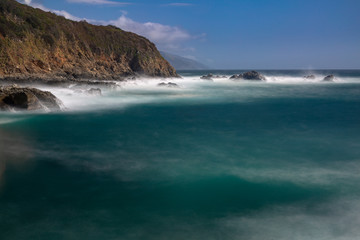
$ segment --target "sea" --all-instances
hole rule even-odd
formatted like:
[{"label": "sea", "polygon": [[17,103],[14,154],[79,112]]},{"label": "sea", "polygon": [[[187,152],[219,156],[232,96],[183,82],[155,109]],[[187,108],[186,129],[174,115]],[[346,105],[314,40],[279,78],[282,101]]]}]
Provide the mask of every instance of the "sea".
[{"label": "sea", "polygon": [[[116,86],[103,88],[101,96],[87,94],[85,87],[73,85],[68,87],[36,86],[41,89],[53,92],[63,103],[63,112],[0,112],[0,240],[56,240],[60,239],[115,240],[168,240],[349,240],[360,239],[360,70],[298,70],[260,71],[268,80],[263,82],[229,80],[230,75],[241,73],[246,70],[207,70],[203,71],[178,71],[182,78],[165,79],[149,78],[118,82]],[[212,81],[199,79],[210,72],[220,76]],[[180,87],[158,87],[160,82],[174,82]],[[322,82],[323,77],[333,73],[336,78],[334,82]],[[315,75],[315,79],[304,79],[309,74]]]}]

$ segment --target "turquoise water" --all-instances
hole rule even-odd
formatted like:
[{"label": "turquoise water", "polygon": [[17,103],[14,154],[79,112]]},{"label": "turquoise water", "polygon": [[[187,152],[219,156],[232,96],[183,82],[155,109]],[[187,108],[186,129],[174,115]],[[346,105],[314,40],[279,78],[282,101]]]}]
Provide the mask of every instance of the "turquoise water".
[{"label": "turquoise water", "polygon": [[[221,79],[211,82],[198,80],[204,72],[181,72],[183,79],[172,79],[182,88],[172,89],[155,87],[160,79],[144,80],[122,84],[118,89],[105,89],[102,98],[72,93],[72,89],[52,89],[68,109],[60,113],[0,113],[0,239],[255,239],[360,239],[360,206],[360,71],[328,71],[337,75],[335,83],[322,83],[318,80],[328,72],[314,71],[319,79],[307,82],[301,78],[308,72],[294,71],[263,71],[269,81],[264,83],[239,83]],[[213,71],[220,74],[230,75],[240,71]]]}]

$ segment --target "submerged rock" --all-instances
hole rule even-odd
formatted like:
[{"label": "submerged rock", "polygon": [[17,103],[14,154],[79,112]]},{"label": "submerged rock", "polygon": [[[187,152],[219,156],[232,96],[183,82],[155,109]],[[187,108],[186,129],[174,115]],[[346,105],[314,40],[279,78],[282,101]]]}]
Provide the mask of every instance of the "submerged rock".
[{"label": "submerged rock", "polygon": [[93,95],[101,96],[102,94],[102,92],[100,88],[92,88],[88,90],[87,89],[87,93]]},{"label": "submerged rock", "polygon": [[218,78],[226,78],[226,76],[214,75],[211,73],[208,74],[201,77],[200,78],[200,79],[205,80],[212,80]]},{"label": "submerged rock", "polygon": [[158,86],[163,87],[180,88],[179,87],[179,85],[175,83],[169,82],[168,83],[162,82],[163,83],[159,83]]},{"label": "submerged rock", "polygon": [[16,85],[11,85],[13,86],[0,87],[0,110],[5,110],[9,111],[14,110],[61,110],[61,106],[62,104],[60,100],[55,97],[52,93],[33,88],[22,88]]},{"label": "submerged rock", "polygon": [[205,80],[211,80],[215,77],[214,76],[211,72],[210,74],[205,75],[201,77],[200,78],[200,79]]},{"label": "submerged rock", "polygon": [[328,82],[333,82],[335,80],[335,76],[333,75],[330,75],[326,76],[323,80],[323,81]]},{"label": "submerged rock", "polygon": [[240,79],[245,80],[251,80],[260,81],[264,81],[267,79],[264,76],[259,73],[255,71],[251,71],[249,72],[248,72],[241,74],[231,76],[230,79],[236,80]]},{"label": "submerged rock", "polygon": [[316,78],[315,75],[308,75],[303,77],[306,79],[315,79]]}]

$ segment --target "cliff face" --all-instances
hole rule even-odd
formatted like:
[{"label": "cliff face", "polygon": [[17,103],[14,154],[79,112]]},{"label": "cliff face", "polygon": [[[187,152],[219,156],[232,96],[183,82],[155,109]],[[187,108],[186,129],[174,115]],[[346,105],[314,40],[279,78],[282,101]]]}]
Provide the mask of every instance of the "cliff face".
[{"label": "cliff face", "polygon": [[151,76],[172,77],[177,75],[175,70],[161,55],[154,44],[145,38],[112,26],[98,26],[89,24],[85,22],[75,22],[53,14],[21,4],[13,0],[0,0],[0,77],[27,77],[31,76],[49,78],[57,77],[99,79],[119,79],[124,76],[132,75],[136,73]]}]

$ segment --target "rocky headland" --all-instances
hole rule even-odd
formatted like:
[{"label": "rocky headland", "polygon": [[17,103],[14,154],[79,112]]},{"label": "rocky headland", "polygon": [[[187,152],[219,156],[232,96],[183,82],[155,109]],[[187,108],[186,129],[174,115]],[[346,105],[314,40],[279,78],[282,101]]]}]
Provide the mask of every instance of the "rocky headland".
[{"label": "rocky headland", "polygon": [[24,5],[14,0],[0,0],[0,110],[60,110],[61,102],[51,93],[28,87],[33,85],[80,86],[91,87],[87,94],[101,95],[101,87],[112,87],[116,85],[115,81],[123,81],[141,76],[156,77],[178,77],[176,71],[162,56],[154,44],[147,39],[134,33],[124,31],[114,26],[99,26],[90,24],[84,21],[72,21],[60,16]]},{"label": "rocky headland", "polygon": [[177,77],[176,71],[161,55],[154,44],[145,38],[130,32],[125,31],[113,26],[100,26],[92,25],[84,21],[76,22],[54,14],[30,7],[12,0],[0,0],[0,78],[9,81],[14,80],[31,81],[58,82],[89,80],[93,79],[100,80],[122,80],[127,76],[139,75],[165,77]]}]

